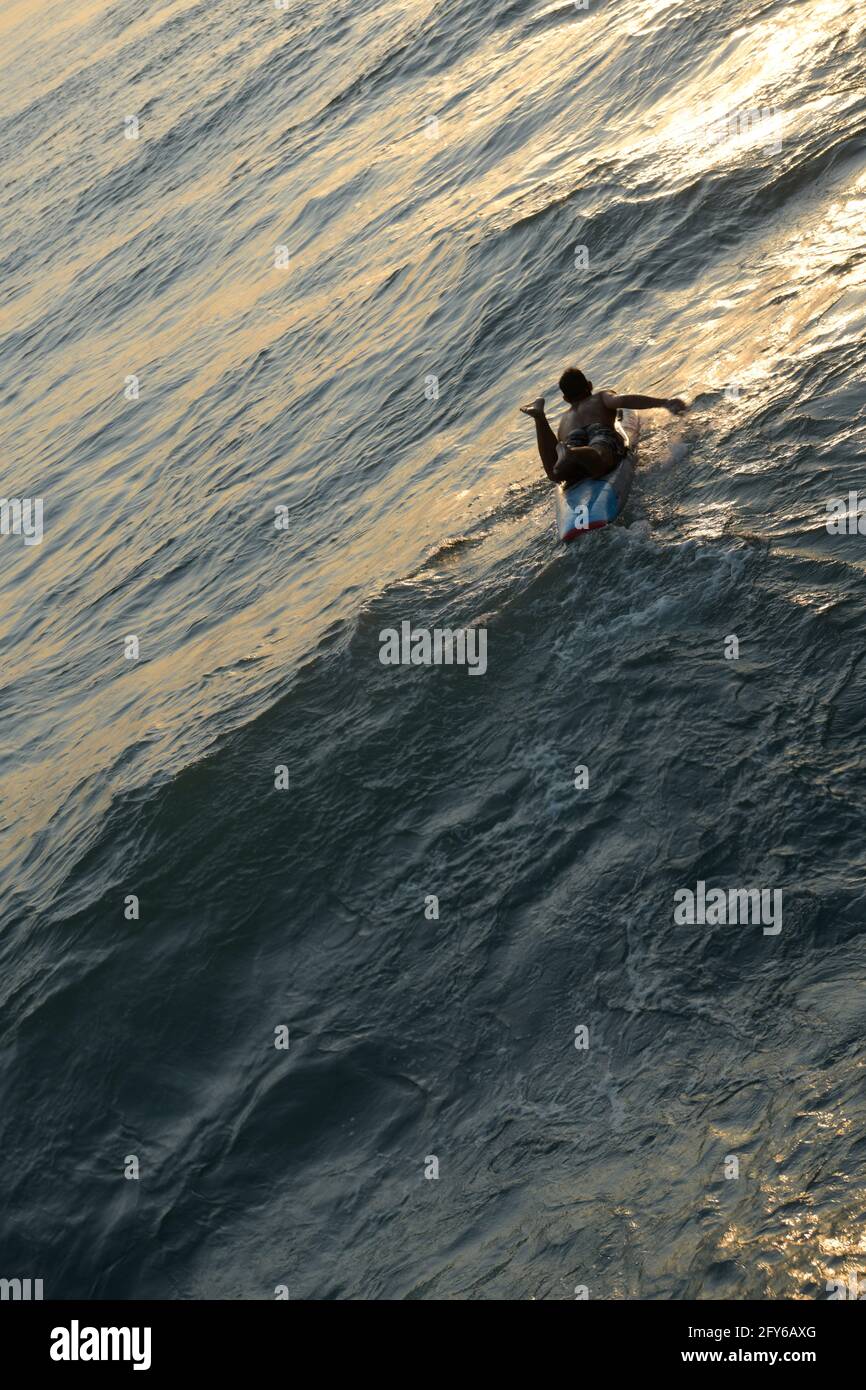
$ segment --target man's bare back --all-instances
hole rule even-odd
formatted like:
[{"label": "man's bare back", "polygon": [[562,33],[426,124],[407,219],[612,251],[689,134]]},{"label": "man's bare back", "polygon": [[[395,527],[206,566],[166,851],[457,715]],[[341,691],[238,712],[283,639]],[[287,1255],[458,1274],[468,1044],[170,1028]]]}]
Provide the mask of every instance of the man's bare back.
[{"label": "man's bare back", "polygon": [[642,395],[621,395],[609,389],[593,392],[592,384],[577,368],[567,368],[559,383],[568,407],[560,420],[556,436],[545,416],[543,397],[520,409],[535,420],[539,453],[547,475],[552,481],[571,483],[583,478],[601,478],[614,469],[624,455],[626,446],[616,429],[617,411],[624,409],[637,410],[665,408],[675,414],[681,414],[689,407],[679,398],[658,398]]},{"label": "man's bare back", "polygon": [[614,393],[603,390],[594,393],[577,404],[571,404],[560,420],[557,433],[559,440],[564,443],[575,429],[595,423],[614,429],[617,409],[606,404],[605,397]]}]

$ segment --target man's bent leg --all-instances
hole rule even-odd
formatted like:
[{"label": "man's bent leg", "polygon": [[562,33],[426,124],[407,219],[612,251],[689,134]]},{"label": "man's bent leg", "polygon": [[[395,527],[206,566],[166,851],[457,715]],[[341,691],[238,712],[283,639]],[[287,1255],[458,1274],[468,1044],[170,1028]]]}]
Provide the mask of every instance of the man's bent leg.
[{"label": "man's bent leg", "polygon": [[606,449],[603,451],[587,446],[568,448],[559,445],[559,456],[551,475],[554,481],[570,484],[585,479],[600,479],[615,469],[616,462]]},{"label": "man's bent leg", "polygon": [[545,471],[551,480],[555,480],[554,470],[557,464],[557,439],[544,413],[544,398],[539,398],[530,405],[520,408],[522,412],[531,416],[534,420],[536,428],[536,435],[538,451]]}]

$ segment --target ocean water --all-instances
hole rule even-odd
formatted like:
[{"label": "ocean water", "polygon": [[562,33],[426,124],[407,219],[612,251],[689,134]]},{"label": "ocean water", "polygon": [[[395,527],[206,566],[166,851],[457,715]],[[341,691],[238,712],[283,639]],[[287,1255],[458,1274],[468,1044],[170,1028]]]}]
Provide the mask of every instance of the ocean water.
[{"label": "ocean water", "polygon": [[[825,1297],[826,1281],[866,1271],[866,891],[865,538],[827,531],[827,503],[866,486],[866,95],[862,66],[866,19],[854,0],[772,2],[473,0],[240,0],[38,5],[9,0],[0,16],[0,424],[4,497],[44,499],[42,543],[2,535],[0,1066],[0,1275],[42,1277],[49,1298],[400,1299],[674,1299]],[[694,400],[688,416],[646,415],[639,468],[623,524],[558,547],[551,497],[520,402],[546,394],[572,360],[602,386]],[[675,923],[674,893],[698,885],[783,891],[783,929]],[[401,625],[485,629],[487,668],[383,665],[380,633]]]}]

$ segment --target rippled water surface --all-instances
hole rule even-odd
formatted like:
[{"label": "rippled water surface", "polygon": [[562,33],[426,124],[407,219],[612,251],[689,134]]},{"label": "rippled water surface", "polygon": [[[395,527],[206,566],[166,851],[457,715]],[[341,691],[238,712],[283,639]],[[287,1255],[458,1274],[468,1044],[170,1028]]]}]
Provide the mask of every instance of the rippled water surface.
[{"label": "rippled water surface", "polygon": [[[43,543],[2,535],[0,907],[2,1273],[44,1277],[46,1297],[271,1298],[279,1284],[299,1298],[572,1298],[777,1298],[822,1296],[826,1280],[866,1268],[864,537],[827,533],[827,501],[865,486],[864,333],[866,314],[866,18],[852,0],[718,6],[705,0],[572,4],[525,0],[294,0],[287,10],[245,0],[39,5],[10,0],[0,16],[0,422],[4,496],[44,498]],[[519,403],[554,387],[569,360],[609,386],[695,400],[685,420],[649,414],[625,524],[558,548],[550,493]],[[417,627],[485,627],[488,670],[381,665],[379,632],[407,620]],[[673,893],[697,884],[783,889],[784,929],[676,925]]]}]

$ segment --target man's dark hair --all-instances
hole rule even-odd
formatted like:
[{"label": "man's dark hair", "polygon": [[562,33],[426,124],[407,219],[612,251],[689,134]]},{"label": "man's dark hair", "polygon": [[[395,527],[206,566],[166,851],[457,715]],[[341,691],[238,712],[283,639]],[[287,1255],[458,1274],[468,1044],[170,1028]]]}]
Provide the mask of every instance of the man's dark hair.
[{"label": "man's dark hair", "polygon": [[562,375],[559,381],[559,387],[565,399],[571,403],[576,403],[592,393],[592,384],[581,371],[574,367],[568,367]]}]

